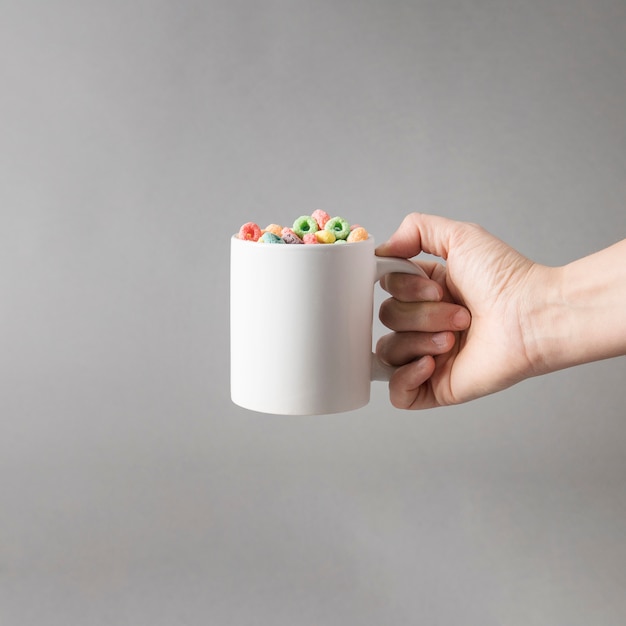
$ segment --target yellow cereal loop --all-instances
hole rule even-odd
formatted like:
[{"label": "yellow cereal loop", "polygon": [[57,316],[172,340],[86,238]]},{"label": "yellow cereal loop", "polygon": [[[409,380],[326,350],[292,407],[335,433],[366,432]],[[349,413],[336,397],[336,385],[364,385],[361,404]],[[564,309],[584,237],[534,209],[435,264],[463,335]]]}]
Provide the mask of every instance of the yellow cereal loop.
[{"label": "yellow cereal loop", "polygon": [[331,244],[336,242],[336,238],[333,232],[325,230],[319,230],[314,233],[318,243],[325,244]]}]

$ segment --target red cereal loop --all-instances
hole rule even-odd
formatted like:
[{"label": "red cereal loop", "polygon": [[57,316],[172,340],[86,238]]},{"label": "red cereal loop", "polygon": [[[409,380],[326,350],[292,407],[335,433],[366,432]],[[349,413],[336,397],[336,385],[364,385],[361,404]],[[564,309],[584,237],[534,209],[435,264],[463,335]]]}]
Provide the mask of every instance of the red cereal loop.
[{"label": "red cereal loop", "polygon": [[307,233],[309,234],[305,234],[303,238],[303,242],[306,244],[319,244],[319,243],[315,235],[315,233]]},{"label": "red cereal loop", "polygon": [[260,228],[255,222],[249,222],[242,225],[239,231],[238,236],[239,239],[251,241],[258,241],[262,233]]}]

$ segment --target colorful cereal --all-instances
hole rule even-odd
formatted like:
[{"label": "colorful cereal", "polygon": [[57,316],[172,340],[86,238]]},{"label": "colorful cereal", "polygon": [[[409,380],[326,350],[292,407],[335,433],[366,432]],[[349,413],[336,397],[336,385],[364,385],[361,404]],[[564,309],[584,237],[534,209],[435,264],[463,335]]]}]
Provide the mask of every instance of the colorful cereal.
[{"label": "colorful cereal", "polygon": [[273,223],[261,230],[255,222],[248,222],[242,225],[237,235],[239,239],[255,242],[265,243],[310,244],[342,244],[363,241],[369,238],[369,234],[365,228],[357,225],[352,225],[341,216],[329,217],[328,213],[318,209],[310,215],[303,215],[296,219],[292,228]]}]

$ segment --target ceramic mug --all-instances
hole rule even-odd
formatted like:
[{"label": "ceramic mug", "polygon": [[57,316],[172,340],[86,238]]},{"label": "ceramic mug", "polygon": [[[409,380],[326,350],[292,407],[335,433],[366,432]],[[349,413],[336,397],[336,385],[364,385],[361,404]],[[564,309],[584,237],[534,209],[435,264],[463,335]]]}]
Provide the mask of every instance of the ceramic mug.
[{"label": "ceramic mug", "polygon": [[231,398],[236,405],[259,412],[288,415],[328,414],[358,409],[370,401],[371,380],[388,380],[392,369],[381,362],[372,352],[372,328],[375,283],[385,274],[396,272],[425,275],[422,269],[407,259],[376,256],[374,238],[352,243],[307,245],[260,243],[242,240],[235,236],[231,238],[230,310],[231,366]]}]

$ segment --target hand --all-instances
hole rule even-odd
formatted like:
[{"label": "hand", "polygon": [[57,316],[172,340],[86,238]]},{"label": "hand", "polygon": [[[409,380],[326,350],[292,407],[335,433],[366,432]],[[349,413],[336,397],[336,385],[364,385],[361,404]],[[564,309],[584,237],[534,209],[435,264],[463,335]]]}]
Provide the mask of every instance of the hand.
[{"label": "hand", "polygon": [[[393,296],[381,305],[380,320],[394,332],[381,338],[377,345],[377,354],[383,361],[398,367],[390,379],[390,400],[397,408],[416,409],[461,403],[503,389],[535,373],[533,364],[526,348],[525,324],[529,283],[548,279],[549,268],[535,264],[479,226],[423,214],[412,214],[406,217],[394,235],[377,249],[377,255],[410,258],[423,251],[446,259],[446,266],[436,262],[419,262],[421,266],[442,289],[440,301],[423,302],[416,295],[416,289],[423,285],[419,278],[404,274],[390,274],[380,284]],[[448,335],[449,351],[433,356],[422,349],[424,334],[434,330],[457,331],[457,338],[453,345]],[[467,312],[459,304],[471,312],[471,324]]]}]

